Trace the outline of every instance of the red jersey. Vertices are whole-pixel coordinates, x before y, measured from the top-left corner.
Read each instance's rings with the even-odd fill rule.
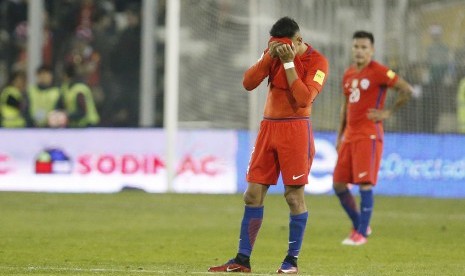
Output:
[[[347,103],[346,124],[343,137],[343,141],[348,142],[363,139],[376,139],[383,140],[384,131],[382,122],[375,122],[366,117],[370,108],[383,109],[386,96],[387,87],[391,87],[398,81],[398,76],[391,70],[385,66],[375,61],[372,61],[360,71],[353,65],[348,68],[344,74],[342,83],[343,87],[343,92],[347,98]]]
[[[329,67],[327,59],[308,44],[308,50],[300,56],[304,70],[304,76],[296,80],[291,84],[289,89],[285,89],[279,88],[270,83],[264,113],[265,118],[282,118],[305,117],[309,117],[311,113],[311,105],[326,81]],[[251,67],[245,72],[243,82],[244,87],[249,91],[255,89],[264,79],[272,74],[272,69],[273,59],[265,50],[264,54],[256,64]],[[316,88],[317,93],[312,93],[310,87]]]

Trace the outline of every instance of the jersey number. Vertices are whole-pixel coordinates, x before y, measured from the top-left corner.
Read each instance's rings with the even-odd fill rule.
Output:
[[[360,89],[358,88],[351,88],[350,90],[351,92],[349,96],[349,102],[351,103],[355,103],[359,101],[360,99]]]

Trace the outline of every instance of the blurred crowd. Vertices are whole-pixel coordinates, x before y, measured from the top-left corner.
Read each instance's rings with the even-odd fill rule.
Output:
[[[38,83],[26,83],[25,72],[27,68],[28,0],[0,0],[0,87],[9,93],[2,92],[1,107],[5,106],[8,114],[2,111],[2,123],[15,107],[24,120],[24,126],[37,127],[45,127],[62,115],[66,116],[67,126],[137,127],[139,122],[139,104],[141,45],[141,0],[44,0],[45,5],[42,53],[42,64],[37,70],[36,79]],[[73,122],[77,115],[93,117],[92,122],[77,124]],[[164,25],[164,8],[157,8],[157,26]],[[36,105],[44,99],[51,100],[47,107],[41,107],[39,112]],[[164,48],[160,43],[157,47],[157,52],[162,56]],[[161,83],[155,90],[158,94],[162,94],[163,87]],[[166,1],[160,0],[158,5],[163,6]],[[80,84],[79,88],[72,89],[76,84]],[[161,123],[154,121],[154,126]]]
[[[462,46],[454,50],[445,43],[443,39],[443,30],[441,25],[433,25],[429,27],[430,43],[427,49],[424,61],[409,64],[399,69],[406,78],[413,86],[415,92],[411,100],[405,108],[401,109],[398,118],[398,125],[401,131],[414,132],[454,132],[465,133],[465,37]]]
[[[139,122],[141,39],[141,0],[44,0],[45,5],[42,53],[42,65],[37,70],[37,83],[26,83],[25,73],[27,65],[28,2],[33,0],[0,0],[0,105],[3,123],[8,116],[23,116],[22,123],[12,123],[17,125],[35,127],[46,127],[54,122],[60,127],[65,120],[67,126],[137,127]],[[395,131],[416,132],[465,132],[465,39],[453,49],[445,40],[442,25],[428,26],[429,44],[422,58],[415,62],[401,61],[392,66],[414,86],[415,92],[409,104],[400,110],[395,125],[388,129]],[[186,112],[195,115],[206,113],[201,119],[208,120],[211,116],[210,109],[205,108],[205,101],[224,109],[222,103],[227,102],[232,111],[223,115],[228,116],[235,112],[245,116],[234,103],[242,107],[247,95],[228,94],[230,87],[224,87],[223,76],[240,78],[244,68],[236,72],[228,59],[226,67],[210,75],[204,74],[198,94],[186,92],[180,101],[192,107]],[[154,126],[161,126],[163,117],[163,95],[164,39],[157,39],[155,114]],[[216,39],[217,57],[237,57],[229,45],[247,34],[247,29],[227,24],[219,25],[223,39]],[[199,17],[196,8],[204,12],[217,11],[217,17],[224,17],[225,1],[218,8],[205,7],[205,2],[189,1],[187,16],[182,19],[190,23],[189,18]],[[205,15],[204,25],[185,27],[193,32],[195,39],[210,41],[216,27]],[[162,34],[165,23],[165,10],[166,0],[158,0],[156,23]],[[38,112],[36,94],[45,97],[55,98],[45,111]],[[189,51],[185,63],[200,62],[192,66],[203,72],[200,67],[206,63],[201,58],[195,59]],[[204,90],[212,90],[219,100],[213,101]],[[205,44],[196,44],[191,41],[190,46],[182,49],[186,51]],[[232,101],[228,97],[244,96],[243,101]],[[42,90],[54,92],[57,96],[45,96]],[[330,93],[326,93],[321,97],[335,97]],[[75,83],[80,89],[88,92],[76,91]],[[154,36],[162,36],[154,29]],[[225,90],[218,93],[218,86]],[[189,90],[192,84],[189,80]],[[75,122],[80,118],[80,123]]]

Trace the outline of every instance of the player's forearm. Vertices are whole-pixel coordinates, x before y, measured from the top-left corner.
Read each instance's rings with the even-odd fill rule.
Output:
[[[396,112],[399,109],[403,106],[410,100],[413,90],[411,86],[407,84],[405,87],[401,87],[397,89],[398,93],[394,103],[391,107],[386,110],[389,111],[389,116]]]
[[[412,86],[403,79],[401,78],[400,77],[395,87],[398,93],[396,98],[394,104],[388,109],[391,114],[395,112],[401,107],[407,103],[411,97],[413,90]]]
[[[314,100],[318,94],[319,93],[317,89],[311,86],[307,86],[302,80],[298,79],[297,79],[293,81],[292,85],[290,85],[290,90],[294,99],[296,100],[297,104],[300,108],[305,108],[309,106]]]
[[[399,108],[403,106],[408,102],[410,98],[410,94],[404,93],[400,93],[397,98],[394,104],[390,109],[391,113],[396,112]]]
[[[290,91],[297,104],[301,108],[305,108],[309,106],[313,102],[314,98],[318,95],[318,91],[314,88],[310,86],[305,85],[305,83],[299,78],[297,73],[294,67],[285,70],[287,80]]]
[[[255,89],[269,74],[270,68],[272,61],[271,56],[266,52],[259,61],[251,67],[244,73],[243,82],[243,87],[248,91]]]

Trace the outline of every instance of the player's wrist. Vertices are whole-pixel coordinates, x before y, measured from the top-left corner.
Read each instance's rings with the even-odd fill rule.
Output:
[[[290,62],[284,62],[283,65],[285,70],[290,69],[295,67],[294,62],[292,61],[288,61]]]

